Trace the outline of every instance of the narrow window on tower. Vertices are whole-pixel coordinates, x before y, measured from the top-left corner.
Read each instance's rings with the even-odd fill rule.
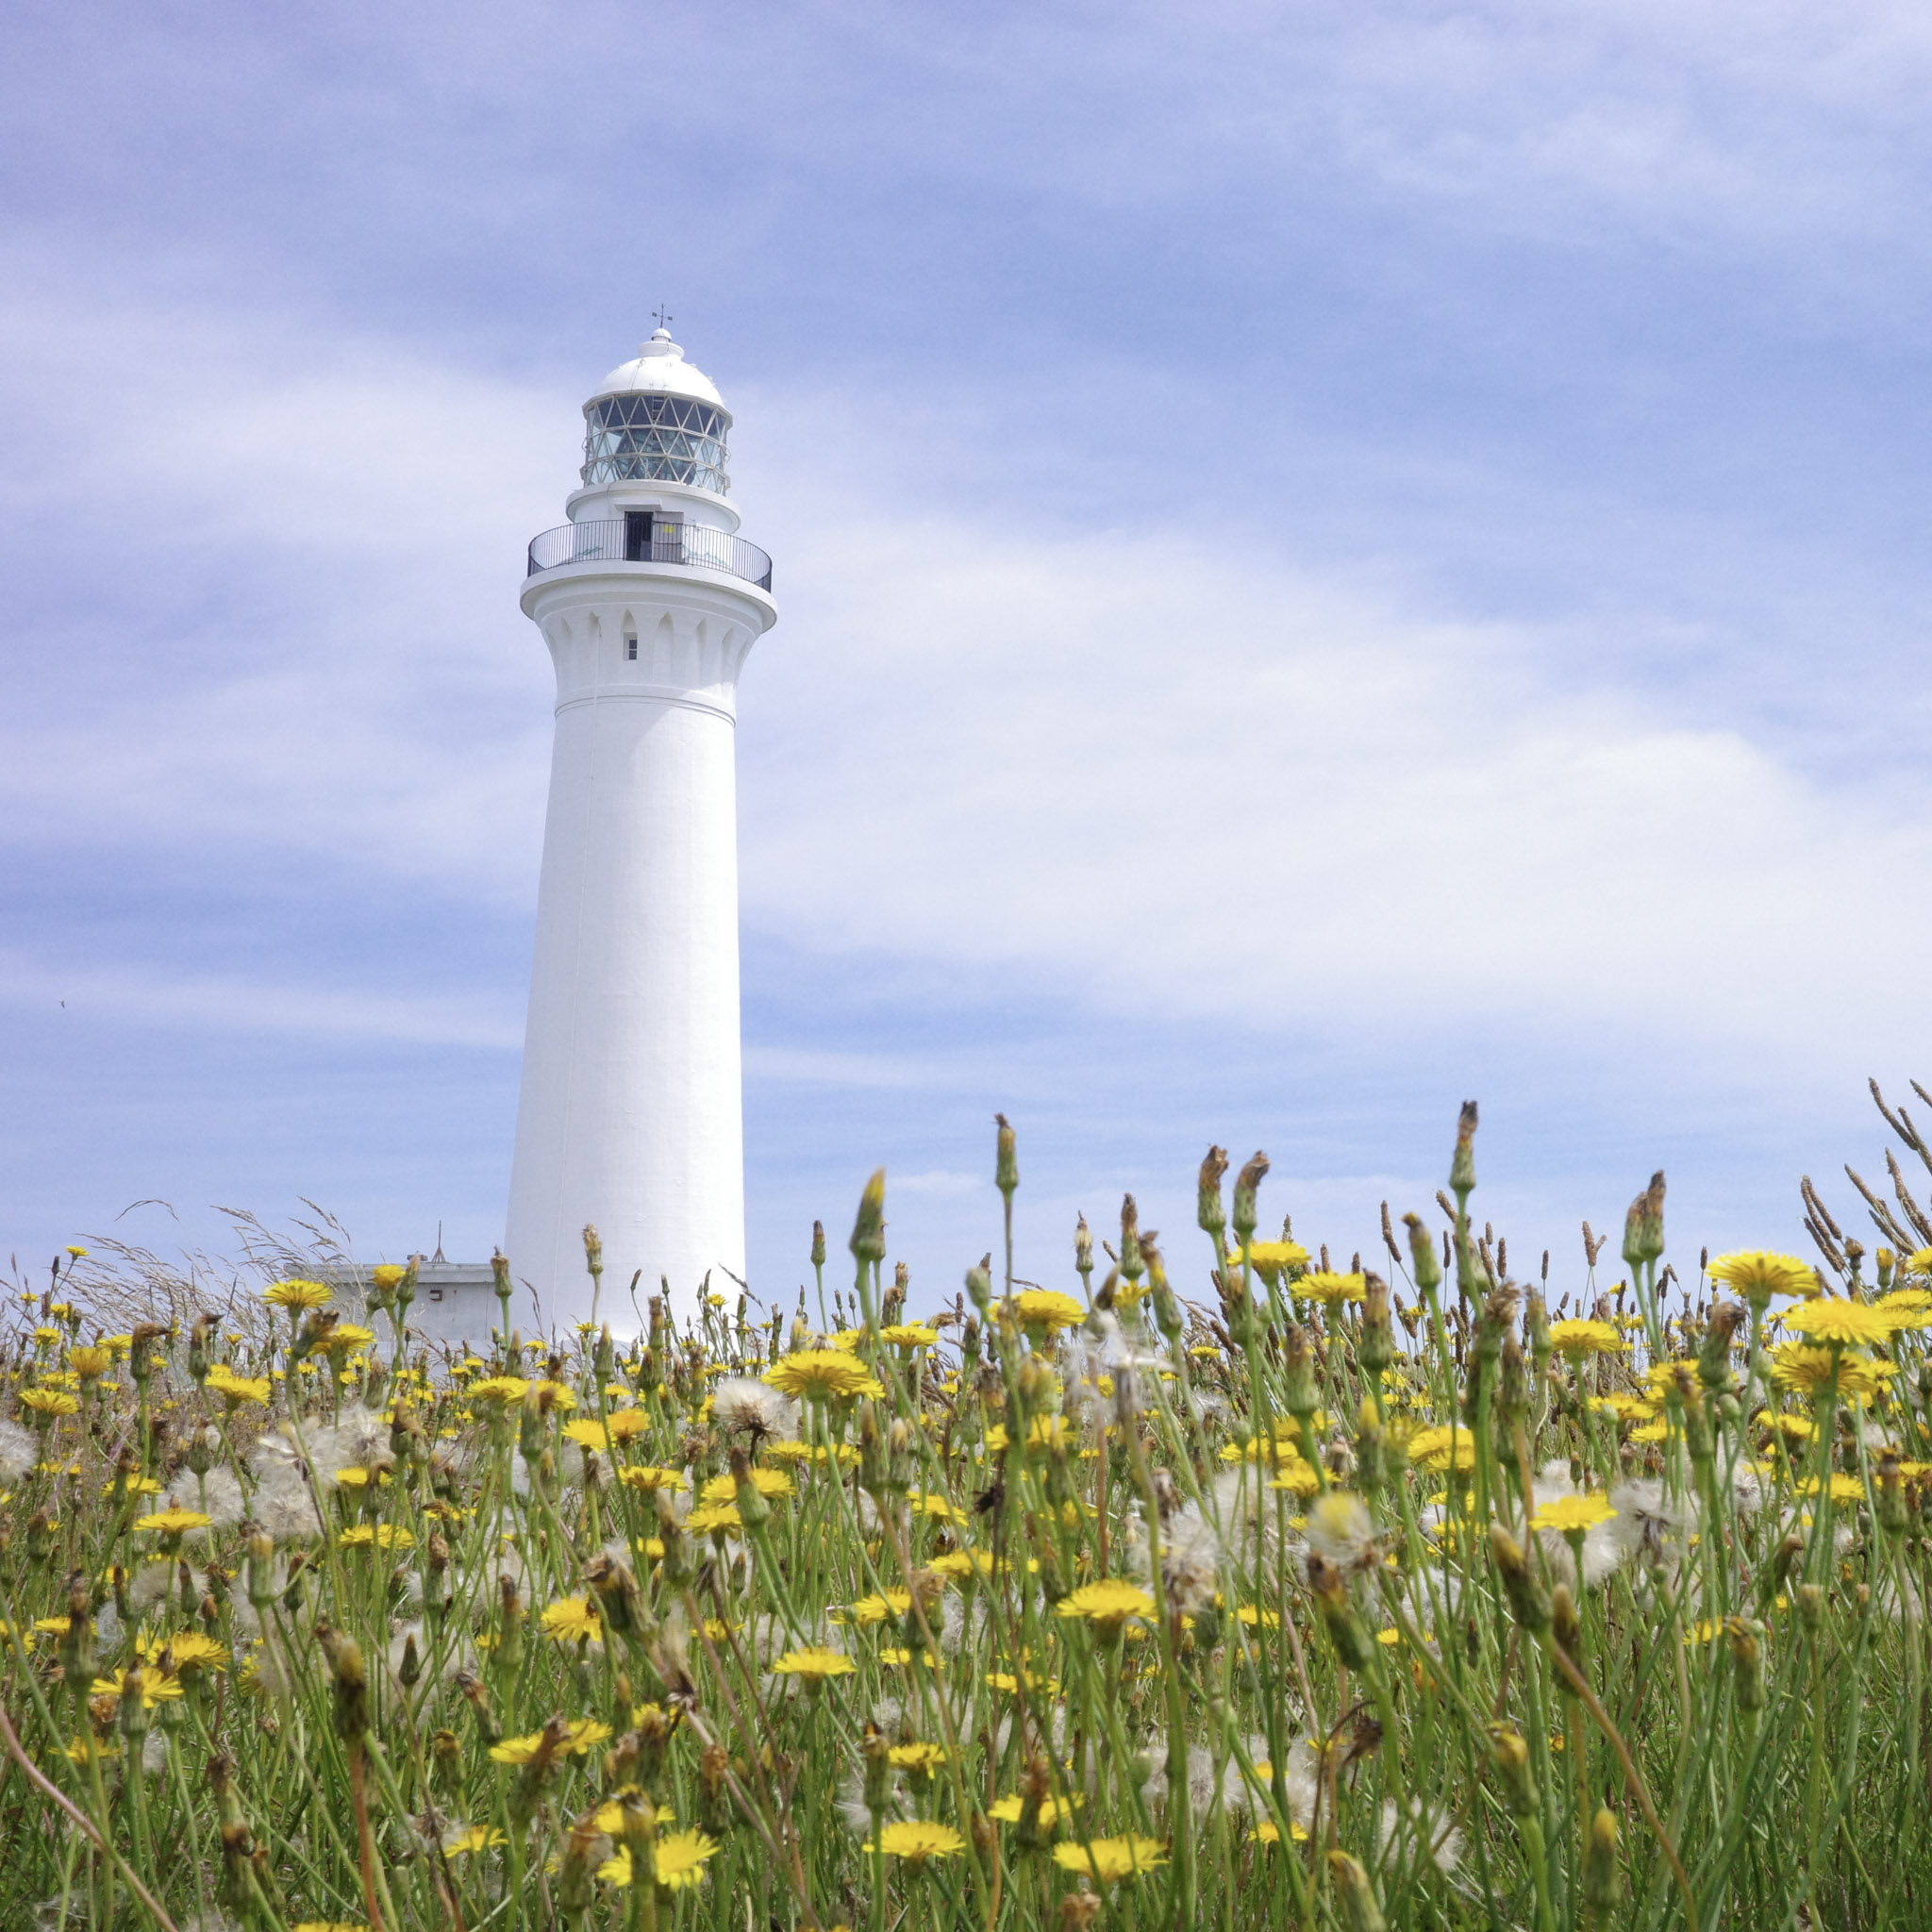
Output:
[[[636,661],[638,655],[638,640],[633,636],[626,636],[625,640],[625,657],[627,660]]]

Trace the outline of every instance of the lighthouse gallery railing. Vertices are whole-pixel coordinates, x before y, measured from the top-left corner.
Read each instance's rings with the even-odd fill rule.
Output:
[[[708,568],[731,574],[769,591],[773,584],[773,560],[761,548],[720,529],[703,525],[669,524],[653,520],[647,539],[641,542],[639,531],[621,521],[595,521],[564,525],[539,535],[528,546],[526,576],[568,564],[587,562],[653,562]]]

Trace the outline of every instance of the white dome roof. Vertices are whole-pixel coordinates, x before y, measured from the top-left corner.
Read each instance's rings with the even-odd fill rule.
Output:
[[[634,392],[662,393],[702,401],[723,409],[723,400],[714,385],[702,372],[685,359],[682,349],[661,326],[641,346],[638,357],[608,373],[590,400],[612,394]]]

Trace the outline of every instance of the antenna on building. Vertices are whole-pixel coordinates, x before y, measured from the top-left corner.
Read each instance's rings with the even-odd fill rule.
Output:
[[[447,1266],[442,1248],[442,1224],[439,1220],[437,1246],[431,1264],[438,1267]]]

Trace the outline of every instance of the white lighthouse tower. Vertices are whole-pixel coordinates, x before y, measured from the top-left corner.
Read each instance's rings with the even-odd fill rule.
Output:
[[[585,461],[563,525],[532,541],[521,604],[547,643],[557,674],[556,726],[506,1245],[514,1276],[537,1289],[546,1319],[562,1326],[591,1313],[582,1229],[595,1224],[608,1269],[601,1315],[620,1331],[634,1322],[625,1288],[638,1269],[649,1292],[667,1278],[680,1311],[688,1311],[708,1271],[721,1289],[744,1264],[735,758],[736,682],[752,644],[776,621],[770,557],[737,536],[740,519],[727,498],[726,444],[732,420],[716,389],[661,327],[586,403]]]

